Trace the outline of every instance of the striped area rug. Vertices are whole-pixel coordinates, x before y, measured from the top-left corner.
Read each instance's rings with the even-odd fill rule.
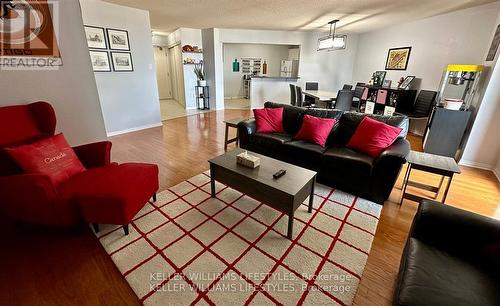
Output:
[[[210,196],[209,172],[205,172],[159,193],[156,203],[148,203],[137,215],[131,224],[130,234],[126,237],[119,226],[103,226],[97,237],[140,300],[145,305],[351,305],[368,257],[382,207],[370,201],[318,184],[315,189],[314,208],[312,213],[307,212],[307,199],[295,214],[293,240],[286,239],[287,216],[227,186],[216,183],[217,196],[213,200]]]

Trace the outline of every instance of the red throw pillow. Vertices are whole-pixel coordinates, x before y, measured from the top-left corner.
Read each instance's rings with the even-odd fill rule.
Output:
[[[85,171],[85,169],[73,150],[69,145],[62,134],[59,134],[27,145],[23,145],[11,148],[5,148],[6,152],[11,156],[26,173],[39,173],[47,175],[52,181],[54,185],[58,185],[72,176],[78,173]]]
[[[354,134],[349,141],[346,147],[365,153],[373,157],[377,157],[387,148],[392,145],[402,130],[402,128],[392,126],[376,120],[369,117],[365,117],[358,126]]]
[[[329,135],[336,122],[336,119],[322,118],[316,117],[308,115],[304,115],[303,122],[301,128],[294,138],[300,140],[304,140],[312,142],[325,147],[326,142]]]
[[[283,112],[284,108],[265,108],[263,109],[255,109],[253,110],[256,122],[256,132],[261,133],[284,133],[283,124]]]

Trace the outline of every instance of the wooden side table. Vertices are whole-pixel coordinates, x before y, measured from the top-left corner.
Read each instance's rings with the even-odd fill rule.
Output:
[[[224,150],[227,151],[227,145],[231,143],[236,142],[236,146],[240,145],[239,144],[238,136],[239,136],[238,130],[237,128],[238,124],[242,121],[248,120],[250,118],[238,118],[234,119],[224,120],[225,126],[225,135],[224,146]],[[228,139],[229,135],[229,128],[236,128],[236,137],[231,139]]]
[[[446,187],[441,203],[445,203],[446,199],[454,174],[460,174],[461,172],[459,166],[453,158],[442,156],[421,152],[411,151],[407,159],[409,165],[408,166],[403,183],[403,189],[400,204],[401,205],[404,198],[408,199],[412,201],[420,202],[424,198],[413,194],[407,193],[406,190],[408,185],[421,189],[433,192],[435,193],[435,198],[437,198],[443,182],[444,177],[448,177],[448,181]],[[439,186],[433,186],[416,182],[410,180],[410,177],[412,170],[419,170],[443,176],[442,177]]]

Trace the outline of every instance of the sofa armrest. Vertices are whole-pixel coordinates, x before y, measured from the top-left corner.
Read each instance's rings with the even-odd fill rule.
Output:
[[[410,233],[411,236],[419,240],[456,256],[468,259],[474,261],[479,264],[483,264],[491,269],[496,269],[500,272],[500,221],[436,202],[428,200],[423,200],[414,219]]]
[[[256,132],[256,123],[255,119],[250,119],[243,121],[238,124],[238,133],[239,143],[240,147],[244,149],[246,148],[249,141],[249,136],[254,133]]]
[[[398,138],[395,142],[384,151],[381,154],[375,161],[376,164],[380,163],[384,163],[387,161],[394,162],[402,164],[406,164],[406,159],[410,151],[410,142],[403,138]]]
[[[53,205],[57,198],[57,192],[49,177],[41,174],[24,174],[22,175],[17,175],[0,177],[0,210],[14,219],[21,220],[33,223],[37,223],[52,224],[52,222],[46,220],[54,220],[59,217],[52,209]]]
[[[76,154],[82,163],[86,168],[92,168],[106,166],[111,163],[111,156],[110,158],[112,143],[109,141],[104,141],[78,146],[73,148]]]

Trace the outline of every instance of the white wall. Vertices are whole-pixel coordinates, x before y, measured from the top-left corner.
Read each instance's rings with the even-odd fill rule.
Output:
[[[168,46],[169,44],[168,35],[165,35],[154,33],[152,35],[152,40],[153,46]]]
[[[243,77],[241,58],[261,58],[266,61],[268,68],[267,76],[279,76],[280,74],[281,60],[286,60],[289,56],[289,45],[283,45],[251,44],[223,44],[224,64],[224,94],[225,98],[241,98],[244,96]],[[232,63],[236,58],[240,64],[240,71],[236,72],[233,72],[232,67]]]
[[[96,72],[95,76],[108,136],[126,132],[161,125],[158,90],[157,86],[152,38],[148,11],[117,5],[97,0],[80,0],[82,8],[83,19],[85,24],[108,28],[123,29],[128,31],[134,68],[134,72]]]
[[[270,44],[295,45],[300,45],[299,81],[296,83],[303,87],[307,81],[318,81],[320,90],[338,91],[344,83],[350,83],[352,79],[352,73],[357,47],[357,35],[349,35],[349,40],[346,50],[342,50],[329,52],[325,51],[317,52],[317,39],[326,33],[278,31],[247,30],[233,29],[213,29],[214,39],[214,61],[221,61],[221,65],[214,67],[216,79],[223,79],[223,65],[228,63],[223,63],[223,55],[222,44],[231,43]],[[269,99],[276,98],[275,102],[286,103],[290,102],[288,84],[292,82],[287,81],[277,87],[275,83],[269,83],[263,84],[265,87],[258,90],[261,94],[259,99],[263,101],[252,101],[252,105],[259,105]],[[223,82],[216,84],[216,103],[219,108],[223,107],[223,101],[224,86]],[[266,94],[274,91],[271,96]],[[210,87],[215,84],[209,82]],[[202,33],[208,33],[208,30]]]
[[[192,109],[197,108],[196,102],[195,87],[197,84],[197,78],[193,70],[195,65],[183,65],[184,71],[184,84],[186,104],[186,109]],[[180,28],[180,38],[181,46],[188,45],[197,46],[202,49],[202,35],[200,29]],[[193,59],[197,62],[203,59],[203,53],[183,53],[182,56],[183,60],[189,58]]]
[[[384,70],[389,48],[412,46],[407,71],[388,71],[386,77],[396,83],[401,76],[414,75],[422,80],[421,89],[432,90],[437,90],[444,70],[448,64],[481,64],[484,59],[485,50],[489,47],[491,35],[491,29],[497,17],[500,7],[500,1],[491,4],[458,11],[392,27],[377,31],[361,34],[359,38],[358,51],[356,58],[353,75],[353,82],[368,82],[373,72],[379,70]]]
[[[56,71],[0,71],[0,106],[19,104],[25,104],[36,101],[43,100],[51,103],[55,110],[57,117],[57,130],[63,132],[70,144],[75,145],[106,139],[104,122],[99,103],[99,98],[84,33],[82,19],[78,2],[60,0],[59,5],[59,32],[58,43],[64,64]]]
[[[220,30],[214,28],[202,29],[203,52],[207,85],[210,86],[210,107],[213,109],[224,109],[224,95],[223,72],[223,46],[220,40]]]
[[[484,76],[489,83],[484,93],[483,98],[472,129],[465,149],[462,157],[461,164],[487,169],[493,170],[500,180],[500,79],[500,50],[498,50],[494,61],[483,63],[489,67]],[[500,23],[500,12],[495,23],[490,29],[490,37],[488,47],[484,53],[484,59],[486,57],[491,41],[497,28]]]

